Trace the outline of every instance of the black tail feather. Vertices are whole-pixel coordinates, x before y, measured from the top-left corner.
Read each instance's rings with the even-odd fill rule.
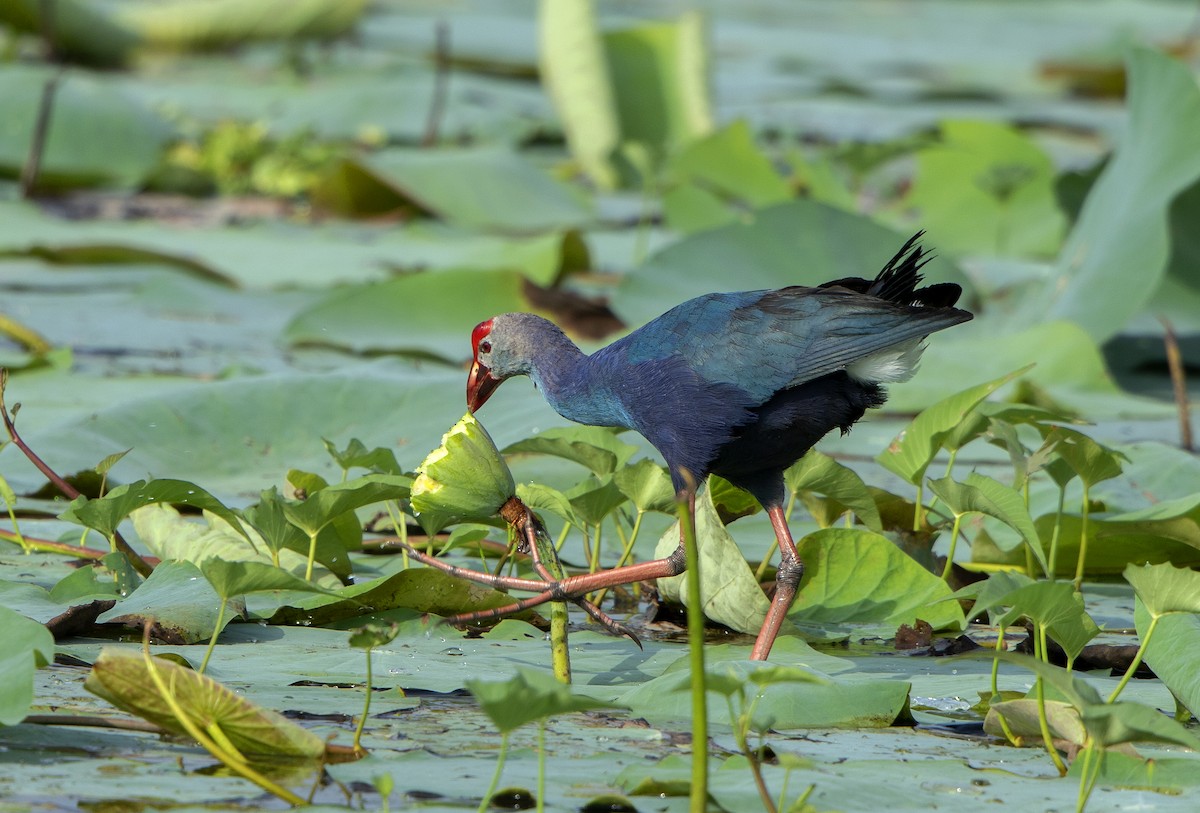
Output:
[[[913,304],[915,290],[924,277],[918,272],[932,257],[919,243],[925,232],[922,230],[913,235],[885,266],[868,289],[868,294],[899,304]]]
[[[884,267],[873,281],[860,278],[849,277],[821,284],[821,288],[840,287],[902,305],[932,307],[952,307],[961,295],[961,287],[953,283],[939,283],[917,290],[924,277],[919,271],[934,257],[918,243],[925,233],[922,229],[911,237]]]

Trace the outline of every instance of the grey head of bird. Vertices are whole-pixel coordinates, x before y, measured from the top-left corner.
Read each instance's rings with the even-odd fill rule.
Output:
[[[537,362],[551,353],[569,354],[571,349],[578,350],[559,328],[551,322],[534,314],[515,312],[501,314],[478,324],[471,334],[473,361],[468,378],[466,391],[468,408],[473,412],[481,408],[503,381],[516,375],[532,375],[537,380]]]

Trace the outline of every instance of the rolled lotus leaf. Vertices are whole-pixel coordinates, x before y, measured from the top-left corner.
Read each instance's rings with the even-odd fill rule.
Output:
[[[433,534],[452,524],[490,519],[496,515],[502,505],[515,495],[515,483],[510,470],[484,427],[469,412],[443,436],[441,446],[429,454],[419,468],[411,492],[411,503],[420,523],[427,533]]]

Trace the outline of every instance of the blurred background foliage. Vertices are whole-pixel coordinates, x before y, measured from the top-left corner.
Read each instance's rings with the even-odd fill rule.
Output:
[[[592,347],[704,291],[817,283],[841,275],[870,275],[918,228],[938,254],[927,276],[963,283],[978,319],[930,348],[919,377],[894,392],[889,408],[911,412],[963,387],[1038,362],[1010,396],[1093,418],[1121,420],[1125,437],[1175,433],[1162,320],[1179,335],[1185,362],[1200,357],[1200,97],[1194,2],[1046,2],[618,2],[483,0],[455,3],[347,0],[0,0],[0,286],[0,363],[20,372],[28,399],[47,396],[28,424],[82,468],[116,448],[139,447],[114,470],[114,478],[173,473],[203,479],[179,460],[166,472],[147,447],[163,441],[135,419],[124,429],[114,415],[148,398],[221,398],[215,390],[190,391],[197,380],[230,379],[252,388],[284,387],[283,410],[323,375],[350,376],[363,390],[388,378],[425,403],[457,402],[469,328],[495,312],[518,309],[547,313]],[[458,407],[446,403],[445,414],[359,416],[358,429],[425,449]],[[558,420],[514,392],[497,436],[507,442]],[[245,469],[223,472],[234,495],[251,479]],[[329,434],[320,426],[296,426],[298,434]]]

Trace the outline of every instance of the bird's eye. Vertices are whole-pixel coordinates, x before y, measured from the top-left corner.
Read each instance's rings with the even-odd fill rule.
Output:
[[[492,346],[490,341],[485,340],[479,343],[479,352],[484,353],[490,353]]]

